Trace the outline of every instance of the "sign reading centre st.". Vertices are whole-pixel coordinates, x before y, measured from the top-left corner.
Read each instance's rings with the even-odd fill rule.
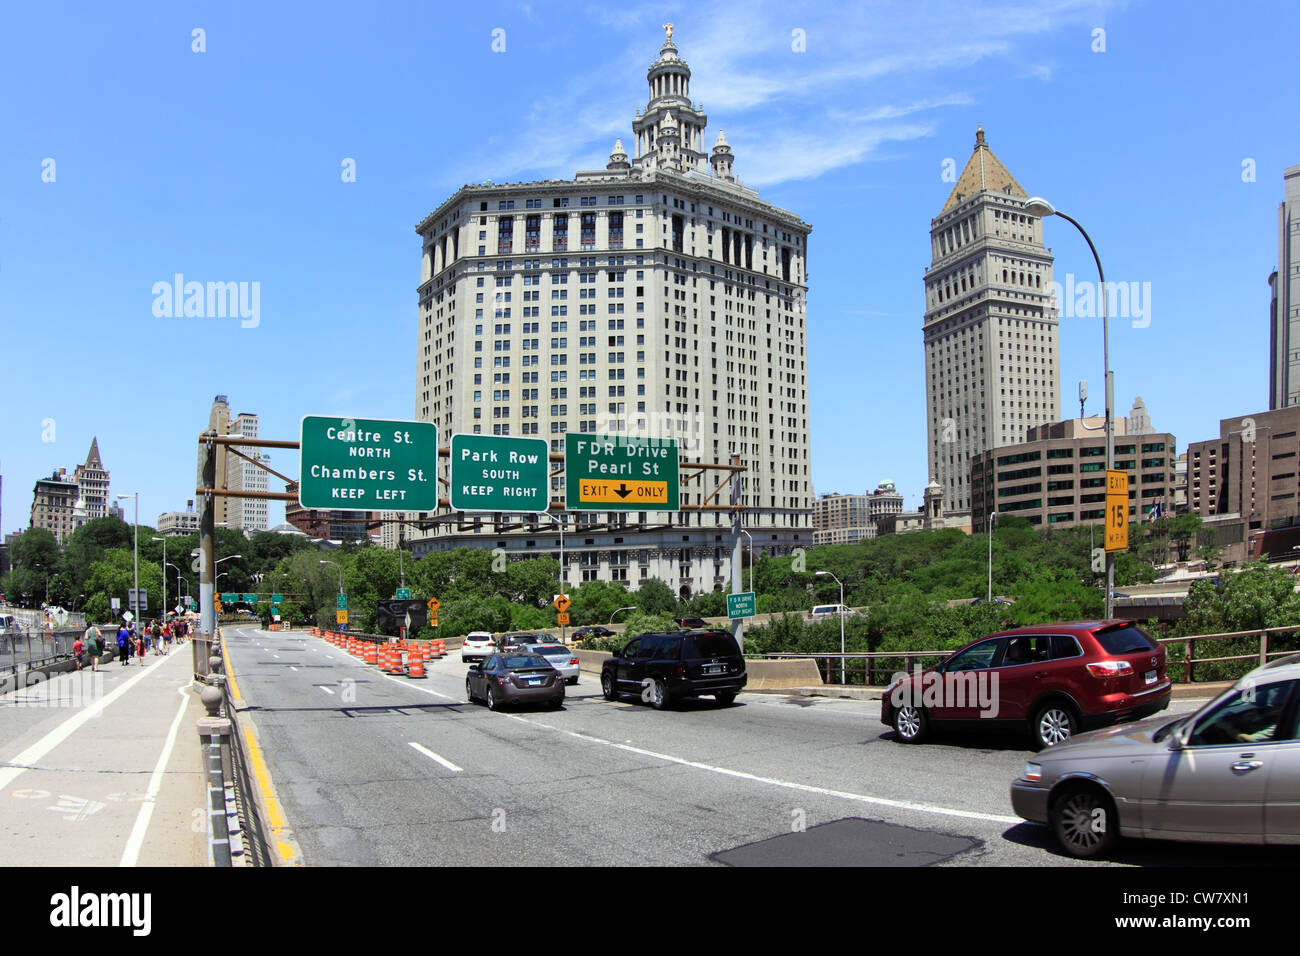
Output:
[[[299,497],[303,508],[322,509],[396,511],[433,511],[438,505],[437,460],[438,450],[436,425],[425,422],[304,416],[301,428]]]
[[[642,510],[674,511],[679,509],[678,465],[679,461],[678,442],[674,439],[656,439],[575,434],[571,432],[566,435],[565,471],[566,475],[566,510],[617,511]]]
[[[478,511],[540,513],[549,508],[549,444],[543,439],[454,434],[450,442],[451,468],[450,506],[457,511]]]

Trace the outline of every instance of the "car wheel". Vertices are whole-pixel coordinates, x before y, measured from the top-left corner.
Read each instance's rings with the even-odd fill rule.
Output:
[[[615,701],[618,696],[614,681],[612,672],[607,670],[602,672],[601,682],[603,698],[607,701]]]
[[[716,693],[715,698],[719,705],[728,706],[734,702],[736,695],[734,692]]]
[[[918,743],[924,740],[928,730],[928,718],[924,710],[918,707],[907,705],[897,709],[894,718],[894,728],[898,739],[905,743]]]
[[[1097,787],[1085,786],[1069,790],[1054,802],[1049,815],[1053,831],[1062,848],[1073,857],[1088,859],[1096,858],[1108,852],[1116,843],[1118,836],[1117,819],[1113,804],[1107,795]]]
[[[651,682],[650,704],[657,710],[663,710],[669,708],[671,701],[666,687],[661,679],[654,678]]]
[[[1036,712],[1031,728],[1034,742],[1039,750],[1050,748],[1067,740],[1077,732],[1078,722],[1072,710],[1068,705],[1058,702],[1048,702]]]
[[[557,710],[561,708],[564,703],[564,697],[552,699],[549,703],[550,709]]]
[[[493,689],[489,686],[486,693],[487,705],[489,709],[495,711],[500,709],[502,705],[501,701],[497,696]]]
[[[474,703],[475,699],[473,695],[469,678],[467,677],[465,684],[467,702]]]

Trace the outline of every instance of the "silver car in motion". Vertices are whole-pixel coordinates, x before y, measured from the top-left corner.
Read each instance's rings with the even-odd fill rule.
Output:
[[[525,645],[524,650],[537,654],[543,657],[557,670],[568,685],[578,685],[580,674],[580,662],[575,651],[562,644],[552,642]]]
[[[1050,825],[1060,845],[1071,855],[1083,858],[1101,857],[1113,848],[1119,836],[1224,843],[1300,845],[1300,734],[1296,731],[1300,703],[1300,655],[1292,655],[1257,668],[1193,714],[1172,718],[1166,714],[1081,735],[1034,756],[1011,788],[1012,808],[1024,819]]]

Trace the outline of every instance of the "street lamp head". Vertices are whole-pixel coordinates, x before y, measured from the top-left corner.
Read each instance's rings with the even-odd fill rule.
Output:
[[[826,576],[830,573],[826,571],[814,571],[815,576]]]
[[[1046,200],[1040,197],[1032,197],[1026,201],[1025,212],[1029,215],[1041,218],[1057,215],[1057,211],[1053,205]]]

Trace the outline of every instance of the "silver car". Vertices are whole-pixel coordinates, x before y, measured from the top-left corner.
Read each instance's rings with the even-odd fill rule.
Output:
[[[1300,708],[1300,655],[1291,655],[1253,670],[1230,689],[1193,714],[1172,718],[1166,714],[1081,735],[1034,756],[1011,788],[1012,808],[1024,819],[1050,825],[1063,849],[1075,857],[1092,858],[1108,853],[1120,836],[1223,843],[1300,845],[1300,737],[1297,733],[1297,713]]]
[[[574,685],[578,684],[580,673],[580,663],[575,651],[559,643],[539,643],[527,645],[524,649],[543,657],[559,672],[567,684]]]

